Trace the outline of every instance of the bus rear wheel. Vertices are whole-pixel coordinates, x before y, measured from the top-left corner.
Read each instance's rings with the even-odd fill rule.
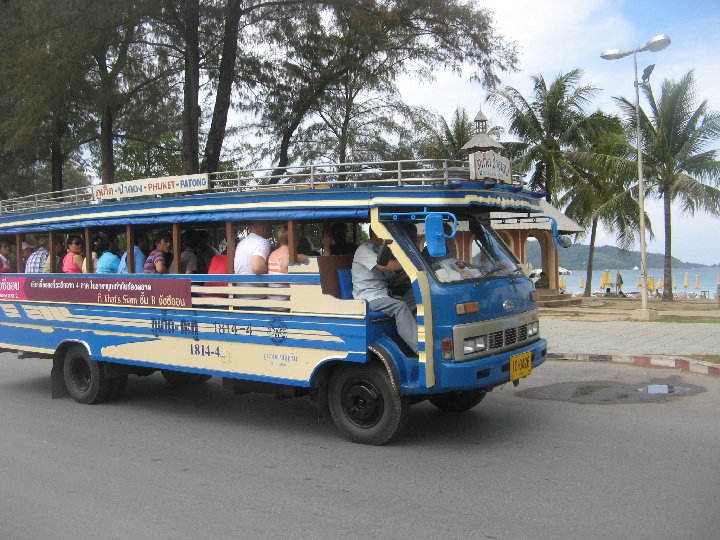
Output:
[[[381,445],[388,441],[401,430],[407,420],[410,403],[409,398],[401,395],[394,389],[387,370],[378,364],[366,364],[364,365],[344,365],[337,368],[330,378],[328,390],[328,403],[331,415],[337,427],[351,441],[364,444]]]
[[[211,378],[211,375],[193,373],[181,372],[169,370],[161,370],[161,373],[164,379],[170,384],[174,386],[186,386],[200,384],[205,382]]]
[[[429,401],[439,409],[448,412],[463,412],[471,409],[480,403],[483,399],[487,392],[479,390],[467,390],[465,391],[457,391],[444,393],[430,396]]]
[[[66,351],[63,367],[63,374],[66,387],[71,396],[79,403],[92,404],[100,403],[106,399],[111,385],[110,380],[105,377],[103,364],[90,360],[86,349],[81,346],[72,346]]]

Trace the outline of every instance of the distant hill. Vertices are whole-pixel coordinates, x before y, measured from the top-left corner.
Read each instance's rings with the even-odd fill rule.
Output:
[[[625,251],[613,246],[595,246],[593,266],[595,270],[610,269],[631,269],[640,265],[640,251]],[[589,245],[573,244],[568,248],[559,250],[559,266],[572,270],[586,270],[588,261]],[[528,260],[534,268],[542,268],[539,243],[535,241],[528,241],[527,246],[527,252]],[[647,262],[648,268],[662,268],[664,263],[664,255],[657,253],[647,253]],[[671,262],[674,269],[707,267],[711,266],[698,263],[685,262],[673,257]]]

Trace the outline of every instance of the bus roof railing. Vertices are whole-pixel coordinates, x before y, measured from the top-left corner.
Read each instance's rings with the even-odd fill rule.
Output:
[[[469,179],[470,174],[468,160],[440,160],[424,159],[351,163],[319,164],[301,166],[273,167],[209,173],[209,188],[206,192],[250,192],[268,190],[322,189],[332,187],[355,187],[367,185],[382,186],[416,186],[420,185],[435,186],[447,184],[450,179]],[[43,210],[64,206],[76,206],[103,202],[94,199],[92,186],[82,187],[0,200],[0,214],[4,214]],[[150,198],[159,197],[151,194]]]

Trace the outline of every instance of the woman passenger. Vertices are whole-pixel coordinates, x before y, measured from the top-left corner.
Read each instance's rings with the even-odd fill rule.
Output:
[[[100,233],[93,238],[93,252],[97,255],[96,272],[99,273],[117,273],[120,260],[118,256],[113,251],[113,244],[116,244],[110,236],[106,233]]]
[[[288,233],[287,229],[284,227],[279,230],[277,237],[280,247],[269,254],[268,261],[268,274],[287,274],[288,270],[289,258]],[[308,257],[301,253],[297,253],[296,258],[297,262],[303,263],[308,262]]]
[[[62,271],[65,273],[83,273],[84,258],[82,254],[83,250],[83,242],[81,237],[77,235],[70,235],[67,240],[67,252],[62,261]]]

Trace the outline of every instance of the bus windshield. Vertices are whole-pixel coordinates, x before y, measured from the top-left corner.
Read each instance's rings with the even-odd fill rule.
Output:
[[[438,281],[442,283],[452,283],[470,280],[498,278],[517,277],[521,272],[518,267],[518,262],[491,228],[489,224],[478,221],[471,221],[469,227],[473,237],[474,249],[477,253],[472,257],[472,263],[457,259],[455,246],[450,239],[446,240],[449,249],[444,257],[431,257],[425,249],[423,255]]]

